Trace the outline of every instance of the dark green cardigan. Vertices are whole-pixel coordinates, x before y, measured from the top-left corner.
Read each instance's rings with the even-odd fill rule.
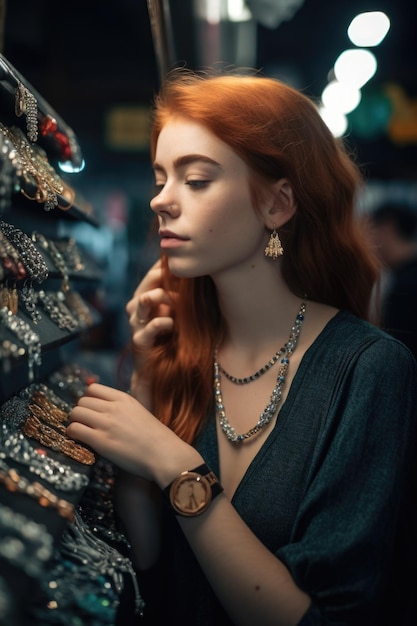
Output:
[[[403,345],[383,332],[345,312],[339,312],[329,323],[304,356],[273,430],[246,472],[232,500],[237,511],[260,540],[287,565],[298,585],[312,597],[313,604],[299,625],[375,626],[386,623],[396,626],[408,623],[405,616],[409,609],[404,584],[409,582],[415,561],[408,534],[411,511],[408,499],[408,480],[416,466],[415,451],[417,377],[415,360]],[[162,558],[166,577],[161,579],[149,598],[149,613],[155,615],[155,623],[178,624],[182,626],[216,626],[231,624],[210,588],[171,512],[167,510],[166,548]],[[208,465],[219,475],[216,427],[211,418],[196,444]]]

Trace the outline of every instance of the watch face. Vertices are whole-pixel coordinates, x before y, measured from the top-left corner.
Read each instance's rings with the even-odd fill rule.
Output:
[[[211,487],[204,477],[192,472],[188,472],[178,477],[171,486],[170,497],[171,503],[175,510],[181,514],[187,516],[192,516],[203,512],[209,506],[211,499]]]

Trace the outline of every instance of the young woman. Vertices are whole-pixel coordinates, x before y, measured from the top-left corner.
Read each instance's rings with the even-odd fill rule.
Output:
[[[193,625],[376,625],[388,611],[383,599],[393,600],[396,626],[406,600],[389,592],[391,575],[398,582],[404,570],[396,565],[398,537],[405,538],[401,524],[408,518],[408,482],[414,454],[417,377],[415,363],[407,348],[369,323],[368,310],[377,269],[357,230],[354,208],[355,194],[360,183],[359,172],[340,142],[332,137],[309,98],[274,79],[244,75],[202,76],[180,71],[168,79],[156,101],[152,132],[152,157],[157,189],[150,206],[158,218],[161,258],[143,279],[128,306],[134,362],[130,393],[93,383],[73,411],[68,434],[92,447],[120,468],[118,502],[147,604],[148,623]]]

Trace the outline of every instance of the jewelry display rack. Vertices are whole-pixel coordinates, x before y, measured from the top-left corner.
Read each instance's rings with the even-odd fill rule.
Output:
[[[80,199],[73,187],[58,172],[58,165],[65,162],[79,171],[83,161],[81,150],[74,132],[19,72],[0,53],[0,623],[21,626],[53,624],[95,626],[117,623],[121,600],[127,588],[135,612],[140,614],[143,605],[128,554],[129,547],[117,524],[112,506],[112,492],[115,475],[114,468],[83,445],[66,437],[66,425],[71,409],[90,382],[99,378],[75,363],[78,340],[99,321],[99,316],[82,294],[91,293],[100,285],[100,269],[72,236],[63,235],[62,224],[86,222],[94,228],[98,223],[90,206]]]

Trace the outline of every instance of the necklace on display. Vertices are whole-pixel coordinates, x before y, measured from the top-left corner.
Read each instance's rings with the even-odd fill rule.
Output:
[[[230,442],[234,443],[240,443],[250,438],[259,432],[263,427],[267,425],[275,414],[282,397],[282,391],[285,381],[285,377],[289,364],[289,357],[295,350],[304,319],[304,315],[306,308],[305,303],[302,303],[291,330],[289,338],[286,344],[261,368],[254,374],[248,377],[238,378],[230,375],[221,367],[218,361],[218,348],[215,349],[214,362],[214,393],[216,417],[218,418],[220,427]],[[223,373],[232,383],[240,385],[247,384],[256,380],[276,363],[281,356],[280,367],[277,375],[276,383],[271,395],[269,402],[261,414],[256,424],[246,433],[238,434],[234,428],[229,422],[226,415],[222,397],[221,384],[221,374]]]

